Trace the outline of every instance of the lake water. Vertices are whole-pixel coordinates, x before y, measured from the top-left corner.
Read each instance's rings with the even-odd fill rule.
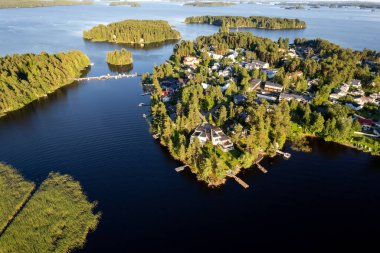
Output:
[[[149,103],[149,98],[141,96],[142,90],[138,79],[114,80],[85,82],[68,86],[43,99],[0,119],[0,160],[16,166],[27,178],[39,182],[52,170],[70,174],[80,181],[91,200],[98,200],[103,216],[97,231],[89,235],[87,244],[81,252],[194,252],[240,252],[244,249],[295,250],[332,246],[343,248],[361,245],[378,247],[378,237],[380,230],[380,159],[345,147],[321,141],[313,141],[313,153],[292,152],[293,156],[289,161],[278,158],[264,160],[263,164],[270,172],[264,175],[253,168],[242,172],[241,177],[251,186],[247,191],[230,179],[225,186],[210,190],[187,171],[179,174],[173,170],[178,165],[149,134],[147,122],[142,116],[150,108],[136,106],[141,102]],[[182,23],[186,16],[207,14],[258,15],[301,18],[308,23],[308,29],[299,31],[280,31],[252,30],[255,34],[275,39],[279,37],[321,37],[354,49],[368,48],[380,51],[380,13],[356,9],[339,9],[285,10],[275,6],[246,4],[223,8],[197,8],[165,3],[143,3],[141,8],[109,7],[104,5],[0,10],[0,55],[15,53],[48,51],[53,52],[71,49],[82,49],[95,63],[88,75],[93,76],[111,72],[105,62],[105,52],[120,46],[110,44],[85,42],[81,37],[81,31],[97,24],[131,18],[167,20],[179,30],[185,39],[194,39],[197,35],[213,34],[218,28],[206,25],[186,25]],[[131,49],[134,59],[133,72],[150,72],[154,64],[163,63],[172,53],[173,43],[158,48],[144,49]]]

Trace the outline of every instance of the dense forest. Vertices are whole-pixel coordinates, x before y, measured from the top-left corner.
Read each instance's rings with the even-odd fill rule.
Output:
[[[216,7],[231,6],[235,5],[238,3],[228,2],[192,2],[190,3],[185,3],[184,6],[204,7]]]
[[[302,29],[306,28],[306,23],[298,19],[278,18],[273,18],[262,16],[252,16],[248,17],[236,16],[193,16],[185,19],[185,23],[189,23],[193,24],[200,23],[209,24],[219,26],[225,25],[231,28],[249,28],[272,29]]]
[[[70,0],[0,0],[0,8],[23,8],[42,7],[59,6],[80,5],[86,5],[93,4],[93,0],[84,0],[80,1]]]
[[[115,50],[110,52],[107,52],[106,59],[107,63],[113,65],[121,66],[124,65],[128,65],[133,63],[132,54],[131,52],[123,48],[124,49],[119,50]]]
[[[6,223],[6,229],[0,230],[0,252],[14,253],[25,252],[49,252],[66,253],[84,246],[86,239],[88,233],[96,229],[98,223],[100,218],[100,213],[93,212],[97,204],[88,201],[79,183],[69,176],[56,173],[50,173],[47,179],[46,178],[34,193],[34,183],[27,181],[13,168],[0,163],[0,206],[2,211],[1,220],[2,229]]]
[[[87,31],[83,31],[83,37],[88,40],[91,40],[95,42],[111,42],[115,43],[138,44],[145,44],[157,42],[162,42],[170,40],[178,40],[180,37],[180,33],[172,28],[167,21],[159,20],[127,20],[113,23],[106,25],[99,25],[94,27]]]
[[[40,54],[20,54],[8,55],[0,58],[0,116],[10,111],[16,110],[33,101],[48,94],[65,85],[72,83],[74,78],[79,77],[84,69],[90,65],[90,60],[83,52],[75,51],[62,52],[55,54],[50,54],[43,52]]]
[[[378,63],[379,54],[373,51],[365,50],[360,52],[342,48],[328,41],[296,39],[294,46],[298,48],[310,48],[310,53],[302,58],[287,58],[287,51],[290,47],[289,40],[280,38],[277,42],[245,33],[220,32],[211,36],[200,36],[194,41],[181,41],[175,48],[170,61],[154,68],[152,75],[143,75],[143,82],[153,84],[151,103],[152,118],[151,131],[158,136],[161,144],[165,146],[174,158],[189,165],[199,180],[205,181],[210,185],[222,184],[230,170],[235,174],[242,168],[250,168],[261,152],[273,156],[276,149],[281,149],[287,140],[292,140],[295,149],[308,150],[306,136],[313,136],[340,143],[370,152],[375,155],[380,155],[380,140],[354,134],[362,129],[358,122],[353,120],[353,114],[374,113],[379,112],[379,107],[374,104],[366,105],[363,110],[355,112],[346,106],[328,101],[328,94],[342,82],[347,82],[354,78],[362,79],[364,89],[378,90],[379,74],[376,74],[376,67],[370,68],[359,63],[368,58]],[[268,62],[279,70],[273,81],[283,85],[287,92],[304,95],[308,87],[306,76],[320,81],[309,91],[313,98],[309,103],[281,100],[277,104],[258,99],[255,92],[248,92],[249,80],[255,77],[267,82],[268,77],[257,69],[248,70],[238,63],[244,58]],[[221,128],[233,141],[236,150],[225,152],[208,142],[202,146],[198,140],[190,141],[190,136],[201,122],[208,122]],[[232,75],[228,80],[209,69],[216,61],[206,53],[211,48],[220,55],[227,55],[230,49],[238,49],[239,54],[234,63],[226,57],[217,62],[222,68],[231,67]],[[185,80],[185,84],[174,94],[169,102],[162,102],[163,89],[160,83],[171,78]],[[195,56],[201,60],[189,77],[186,68],[182,63],[186,56]],[[240,94],[246,97],[244,104],[235,104],[234,97]],[[297,78],[288,78],[289,74],[296,71],[303,71],[304,75]],[[229,87],[224,91],[220,89],[228,81]],[[207,91],[202,87],[202,83],[208,83]],[[319,61],[313,58],[315,52],[319,55]]]

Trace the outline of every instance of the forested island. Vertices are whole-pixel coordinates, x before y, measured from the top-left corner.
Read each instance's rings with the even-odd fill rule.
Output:
[[[93,0],[77,0],[79,1],[71,0],[0,0],[0,8],[24,8],[43,7],[60,6],[81,5],[89,5],[94,3]]]
[[[137,44],[146,44],[180,39],[180,33],[172,28],[167,21],[159,20],[127,20],[123,21],[107,24],[109,25],[99,25],[94,27],[87,31],[84,31],[83,34],[84,39],[90,40],[94,42],[110,42],[114,43]]]
[[[204,7],[216,7],[231,6],[235,5],[238,3],[228,2],[192,2],[190,3],[185,3],[184,6]]]
[[[237,174],[242,168],[249,168],[264,155],[274,156],[284,145],[286,141],[291,141],[295,150],[309,151],[308,138],[322,138],[327,141],[336,142],[368,152],[374,155],[380,155],[380,65],[380,53],[368,50],[358,51],[343,48],[328,41],[319,39],[315,40],[297,39],[290,45],[289,40],[280,38],[277,42],[264,38],[257,37],[249,33],[235,33],[222,31],[211,36],[199,36],[195,42],[183,41],[176,46],[170,61],[154,68],[152,75],[146,74],[142,77],[144,86],[151,90],[151,130],[153,134],[174,158],[190,166],[192,172],[196,174],[198,179],[212,186],[223,184],[228,175]]]
[[[261,16],[252,16],[248,17],[236,16],[193,16],[185,19],[185,23],[194,24],[209,24],[218,26],[222,26],[224,25],[230,28],[248,28],[271,29],[275,30],[288,29],[302,29],[306,28],[306,23],[298,19],[278,18],[273,18]]]
[[[113,6],[128,6],[135,7],[139,7],[142,5],[138,2],[128,1],[121,1],[115,2],[117,1],[113,1],[108,5]]]
[[[55,54],[50,54],[43,52],[40,54],[20,54],[8,55],[0,58],[0,117],[8,112],[16,110],[39,98],[43,97],[61,87],[73,82],[73,78],[79,77],[82,73],[90,64],[90,60],[85,54],[80,51],[72,50],[74,51],[62,52]]]
[[[107,52],[106,59],[107,63],[113,65],[120,66],[129,65],[133,63],[132,55],[131,52],[123,48],[124,49],[119,50],[115,50],[110,52]]]
[[[365,9],[380,9],[380,3],[379,3],[372,1],[373,2],[367,1],[369,2],[363,1],[311,1],[302,3],[295,2],[291,2],[279,3],[279,5],[292,6],[308,6],[314,8],[324,7],[335,8],[345,8],[349,7]]]
[[[50,173],[49,175],[35,191],[35,183],[26,180],[13,168],[7,165],[0,163],[0,205],[2,213],[0,219],[0,252],[14,253],[25,252],[49,252],[66,253],[84,246],[86,239],[88,233],[95,230],[100,218],[100,214],[93,211],[97,204],[88,201],[79,183],[69,176],[56,173]]]

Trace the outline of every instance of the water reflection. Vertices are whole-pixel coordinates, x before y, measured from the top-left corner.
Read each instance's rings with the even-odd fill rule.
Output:
[[[125,65],[117,65],[109,64],[108,62],[108,67],[111,72],[116,73],[126,73],[130,72],[133,68],[133,64]]]

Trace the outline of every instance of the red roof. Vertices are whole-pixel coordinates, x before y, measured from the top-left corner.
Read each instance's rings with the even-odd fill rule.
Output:
[[[362,118],[358,117],[357,119],[360,124],[361,125],[365,125],[372,126],[374,122],[370,119]]]

